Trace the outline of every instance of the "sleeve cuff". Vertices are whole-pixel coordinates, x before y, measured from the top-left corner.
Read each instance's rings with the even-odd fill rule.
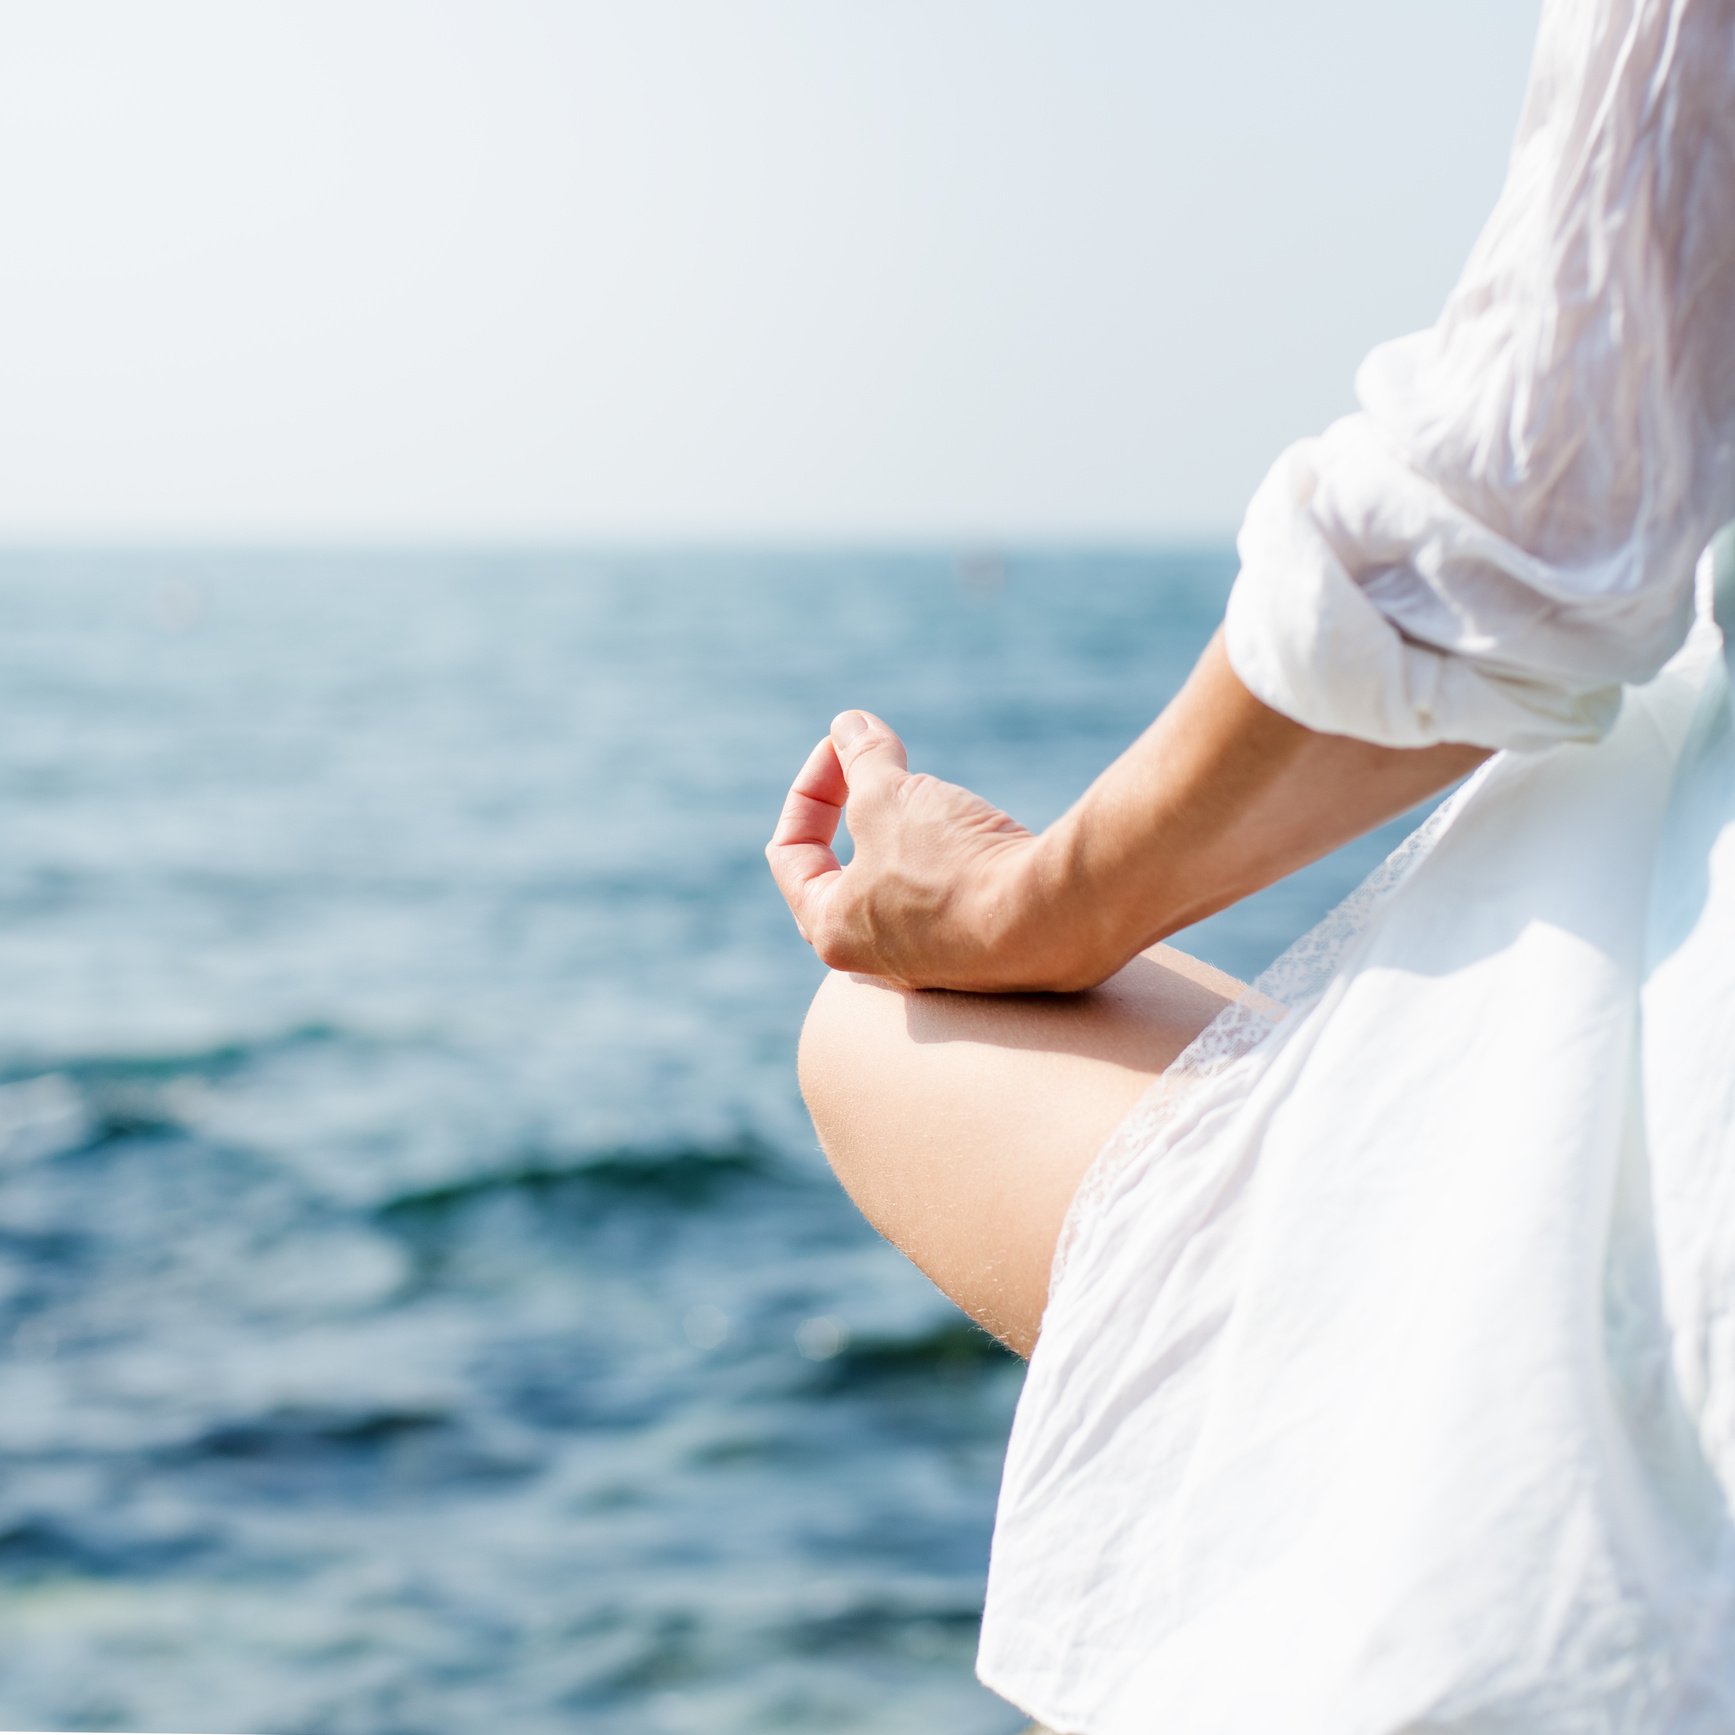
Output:
[[[1405,636],[1350,574],[1321,530],[1312,511],[1317,439],[1295,445],[1280,457],[1251,503],[1238,543],[1241,568],[1229,599],[1225,630],[1227,657],[1238,678],[1262,702],[1310,729],[1406,749],[1448,741],[1497,748],[1533,749],[1571,740],[1595,740],[1607,732],[1620,708],[1621,688],[1608,684],[1583,692],[1481,666],[1473,658],[1423,645]]]

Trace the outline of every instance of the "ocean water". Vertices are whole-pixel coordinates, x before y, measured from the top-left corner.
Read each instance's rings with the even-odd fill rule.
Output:
[[[760,851],[790,775],[837,708],[865,704],[901,728],[917,765],[972,785],[1034,825],[1051,820],[1175,690],[1222,609],[1232,551],[1104,555],[38,554],[0,556],[0,1727],[355,1734],[853,1731],[1007,1735],[1022,1719],[973,1683],[971,1665],[997,1476],[1021,1371],[870,1232],[827,1177],[794,1087],[793,1039],[819,973],[767,879]],[[1401,826],[1196,929],[1187,943],[1236,973],[1252,973],[1359,878]]]

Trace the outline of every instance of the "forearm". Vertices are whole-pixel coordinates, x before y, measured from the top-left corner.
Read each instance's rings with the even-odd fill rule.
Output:
[[[1482,748],[1452,745],[1396,750],[1309,731],[1256,700],[1231,670],[1218,636],[1173,704],[1040,838],[966,789],[908,770],[904,746],[888,725],[866,713],[842,712],[797,775],[766,851],[769,864],[803,934],[829,967],[887,978],[908,987],[990,992],[1081,989],[1104,981],[1146,946],[1277,879],[1444,788],[1487,756]],[[842,867],[832,845],[846,801],[856,854]]]
[[[1033,918],[1053,939],[1058,986],[1082,986],[1105,979],[1144,947],[1262,888],[1448,786],[1488,757],[1485,748],[1452,744],[1402,750],[1311,731],[1266,706],[1248,691],[1230,666],[1218,634],[1183,689],[1157,720],[1043,836],[1033,862]]]

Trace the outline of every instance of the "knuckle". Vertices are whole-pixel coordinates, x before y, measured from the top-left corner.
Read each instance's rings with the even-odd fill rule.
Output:
[[[846,925],[833,916],[827,915],[810,924],[808,938],[816,955],[829,969],[849,970],[855,962],[856,951]]]

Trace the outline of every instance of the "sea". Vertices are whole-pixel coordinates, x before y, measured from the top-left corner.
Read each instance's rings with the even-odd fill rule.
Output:
[[[1034,827],[1052,821],[1173,695],[1221,615],[1234,550],[13,550],[0,555],[0,1728],[317,1735],[1011,1735],[1024,1721],[971,1673],[998,1476],[1022,1370],[865,1225],[831,1179],[800,1104],[792,1057],[819,971],[769,881],[761,852],[791,775],[839,708],[872,708],[904,734],[914,766],[971,786]],[[1235,974],[1253,974],[1347,891],[1402,833],[1401,821],[1178,939]]]

